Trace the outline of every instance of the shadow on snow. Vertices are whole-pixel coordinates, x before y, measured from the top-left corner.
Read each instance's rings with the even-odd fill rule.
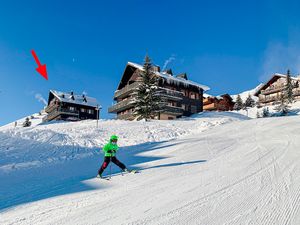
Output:
[[[2,159],[0,162],[0,168],[12,162],[16,162],[16,167],[12,167],[6,172],[0,170],[0,211],[22,204],[32,202],[62,195],[96,189],[107,188],[102,186],[100,180],[96,188],[82,182],[95,177],[98,169],[101,165],[103,160],[103,155],[99,153],[101,148],[90,148],[75,146],[59,146],[47,143],[43,143],[32,140],[28,140],[22,139],[22,145],[24,149],[24,157],[14,157],[15,153],[19,153],[20,149],[8,146],[5,148],[0,149],[0,155]],[[205,162],[205,160],[194,161],[190,162],[165,164],[146,168],[139,168],[134,165],[159,160],[168,157],[145,155],[147,151],[158,151],[164,148],[180,144],[180,142],[176,143],[172,142],[162,141],[160,142],[149,142],[133,146],[121,147],[117,157],[130,168],[142,170],[163,167],[178,166],[188,164]],[[34,162],[41,162],[38,166],[26,168],[18,167],[23,162],[28,162],[28,160]],[[113,174],[120,172],[119,168],[113,164],[112,169]],[[91,153],[87,157],[83,158],[78,157],[83,153]],[[20,142],[20,138],[14,138],[17,139],[11,142]],[[34,158],[30,158],[27,154],[31,154]],[[5,137],[2,134],[2,138],[13,138],[11,137]],[[44,151],[45,155],[40,154]],[[107,175],[108,170],[104,171]],[[31,146],[31,149],[25,146]]]

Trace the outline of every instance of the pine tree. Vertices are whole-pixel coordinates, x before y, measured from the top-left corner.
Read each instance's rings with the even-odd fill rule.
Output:
[[[234,106],[234,110],[239,110],[243,108],[243,102],[240,96],[241,95],[238,95],[236,101],[235,105]]]
[[[284,93],[281,93],[280,100],[280,104],[275,107],[274,109],[278,112],[283,116],[287,115],[287,114],[289,111],[290,106],[285,102],[287,101],[285,96]]]
[[[27,127],[31,126],[31,122],[28,117],[27,117],[24,122],[23,125],[23,127]]]
[[[263,109],[262,117],[269,117],[270,116],[269,109],[268,107],[264,108]]]
[[[293,91],[294,85],[292,83],[290,74],[290,70],[287,71],[286,83],[285,90],[285,95],[287,96],[285,96],[288,103],[293,103],[294,99]]]
[[[249,94],[245,102],[245,107],[254,107],[255,106],[255,102],[250,95],[251,94]]]
[[[133,99],[135,106],[133,113],[137,119],[143,119],[147,120],[154,117],[158,115],[158,113],[162,111],[162,107],[164,103],[162,98],[160,97],[158,88],[158,77],[154,76],[153,69],[150,58],[146,55],[144,64],[143,69],[140,74],[141,78],[141,83],[133,94]]]

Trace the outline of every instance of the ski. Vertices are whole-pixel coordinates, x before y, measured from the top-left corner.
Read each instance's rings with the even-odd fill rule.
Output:
[[[101,178],[102,177],[96,176],[96,178],[102,180],[100,179],[105,180],[109,180],[107,181],[111,180],[112,177],[121,175],[124,176],[126,174],[133,174],[140,173],[140,171],[136,170],[129,170],[125,172],[123,172],[115,173],[110,176],[111,175],[106,175]]]

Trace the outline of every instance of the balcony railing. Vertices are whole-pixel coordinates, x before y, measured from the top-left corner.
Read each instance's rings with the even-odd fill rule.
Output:
[[[259,102],[264,103],[266,103],[276,101],[280,101],[280,97],[275,96],[273,97],[261,97],[259,98]]]
[[[274,101],[277,102],[275,101],[280,101],[280,96],[270,96],[266,95],[268,96],[261,95],[263,96],[259,96],[259,102],[264,103],[266,103]],[[297,89],[293,89],[293,95],[296,96],[300,96],[300,90],[298,87]]]
[[[285,88],[285,85],[277,85],[275,86],[270,86],[268,89],[264,90],[261,91],[261,94],[268,94],[275,93],[281,91]]]
[[[294,97],[295,96],[299,96],[300,94],[300,89],[294,89],[293,92]]]
[[[127,99],[117,103],[112,106],[108,108],[108,112],[111,113],[116,113],[120,111],[122,111],[126,109],[131,108],[134,103],[132,98],[129,98]]]
[[[62,115],[62,114],[71,116],[75,117],[79,117],[79,111],[77,110],[72,110],[64,109],[59,107],[55,110],[51,111],[46,117],[44,117],[43,121],[48,121],[54,119],[60,115]]]
[[[211,103],[209,104],[203,105],[203,110],[211,110],[216,109],[216,104],[215,103]]]
[[[159,88],[158,91],[158,95],[162,97],[166,97],[164,98],[171,100],[178,101],[182,100],[184,95],[183,94],[182,92],[177,91],[165,88]]]
[[[168,106],[164,106],[163,108],[163,112],[166,113],[172,114],[175,115],[182,115],[184,110],[182,109],[184,108],[172,106],[166,105]]]
[[[114,95],[114,99],[121,97],[126,97],[126,95],[128,95],[134,91],[140,84],[139,82],[134,82],[134,83],[127,85],[123,88],[119,90],[115,91]]]
[[[125,120],[128,119],[126,120],[130,119],[134,119],[134,115],[132,113],[128,113],[126,114],[121,114],[123,115],[119,114],[117,117],[119,119]]]

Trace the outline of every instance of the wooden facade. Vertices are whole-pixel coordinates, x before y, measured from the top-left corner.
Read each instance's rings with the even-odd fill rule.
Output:
[[[49,93],[48,104],[44,111],[49,114],[42,120],[45,122],[55,120],[62,120],[75,121],[89,119],[99,119],[99,112],[101,107],[98,106],[96,99],[83,95],[76,95],[72,92],[68,93],[60,92],[51,90]]]
[[[274,74],[272,78],[265,84],[260,87],[256,92],[257,93],[253,94],[259,98],[258,102],[260,106],[276,104],[280,102],[280,99],[281,95],[285,88],[286,84],[286,75],[280,74]],[[299,84],[300,80],[299,77],[291,77],[291,80],[294,87],[293,89],[293,93],[295,98],[295,100],[300,100],[300,91]]]
[[[203,85],[197,84],[188,80],[186,74],[180,74],[177,76],[173,76],[171,69],[166,72],[161,72],[159,67],[155,65],[153,75],[158,76],[159,78],[159,94],[168,100],[162,111],[156,119],[165,120],[170,120],[185,116],[189,116],[195,113],[201,112],[203,109],[203,103],[202,101],[203,91],[210,89]],[[133,114],[134,107],[134,103],[131,96],[141,82],[140,74],[143,69],[144,68],[140,65],[132,63],[128,63],[122,77],[117,89],[114,94],[114,100],[116,103],[108,109],[108,113],[116,113],[118,119],[123,119],[132,120],[135,118]]]
[[[229,111],[233,110],[234,103],[233,100],[229,94],[225,94],[218,97],[208,96],[203,98],[203,110],[210,111]]]

